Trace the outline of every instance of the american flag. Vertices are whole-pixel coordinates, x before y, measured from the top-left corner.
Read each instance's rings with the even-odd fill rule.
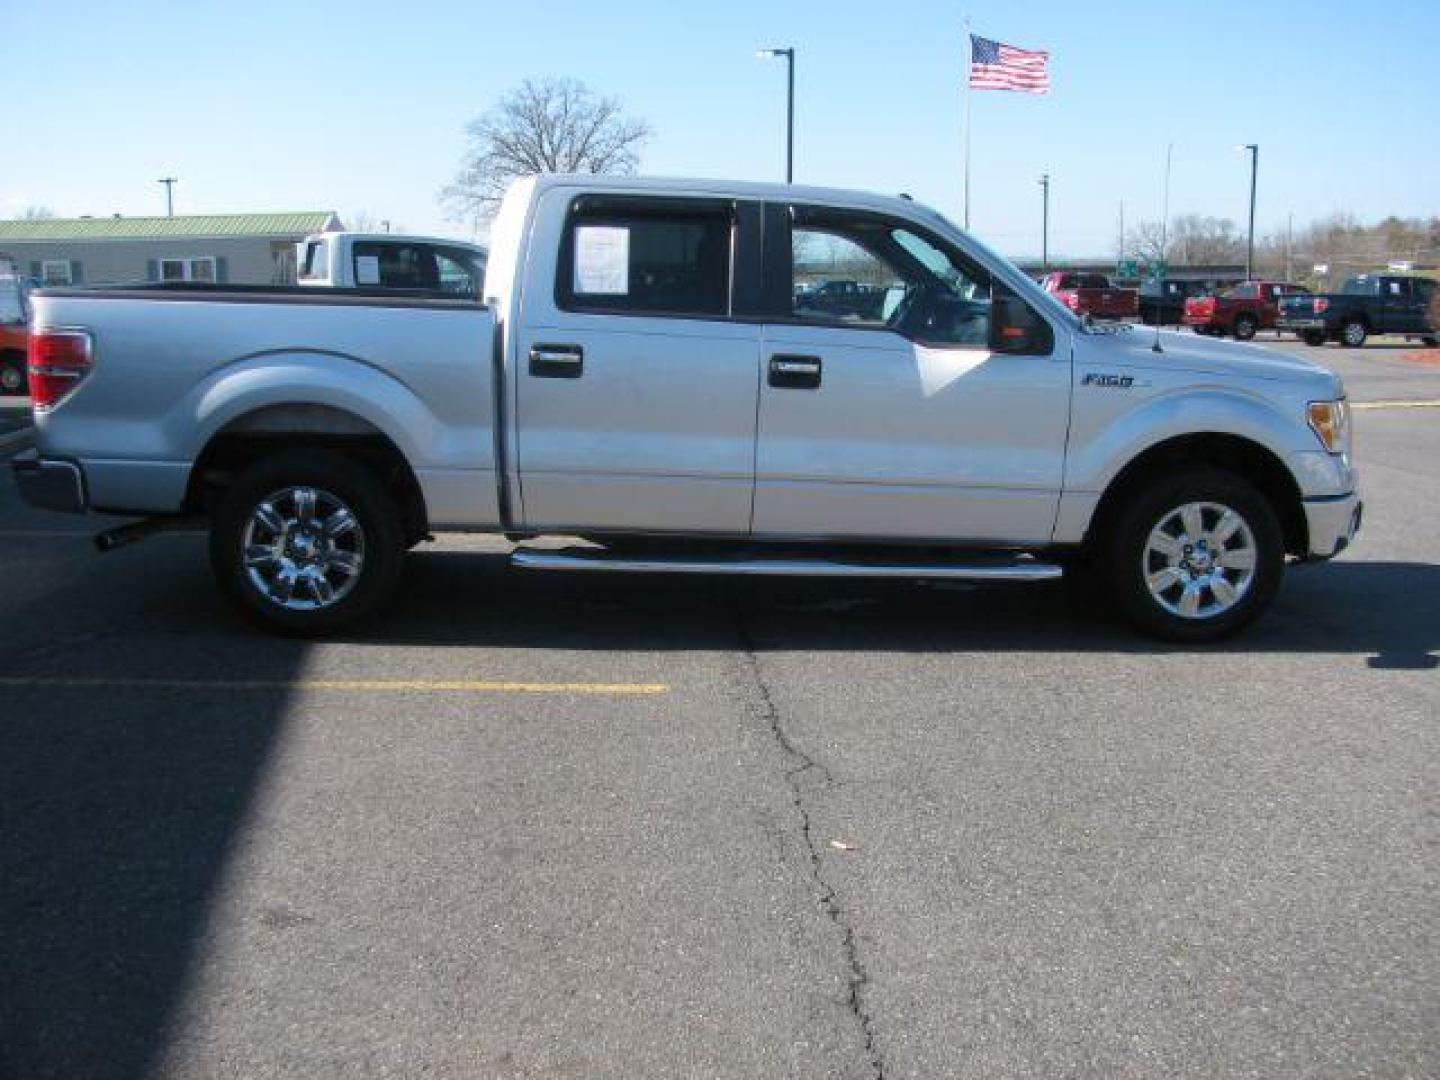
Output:
[[[976,89],[1010,90],[1038,94],[1048,94],[1049,82],[1047,67],[1049,55],[1046,51],[1021,49],[971,34],[972,51],[969,87]]]

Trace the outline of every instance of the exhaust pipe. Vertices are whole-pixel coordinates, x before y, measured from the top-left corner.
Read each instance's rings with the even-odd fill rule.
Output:
[[[96,534],[93,539],[96,549],[102,553],[110,552],[162,532],[183,531],[205,528],[205,519],[191,516],[164,516],[144,519],[123,524]]]

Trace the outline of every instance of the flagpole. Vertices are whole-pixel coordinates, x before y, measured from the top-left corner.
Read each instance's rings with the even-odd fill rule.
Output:
[[[968,14],[964,20],[967,56],[965,86],[964,130],[963,221],[964,229],[968,232],[970,227],[971,147],[971,102],[973,95],[971,80],[973,61],[973,40],[970,27],[970,19]]]

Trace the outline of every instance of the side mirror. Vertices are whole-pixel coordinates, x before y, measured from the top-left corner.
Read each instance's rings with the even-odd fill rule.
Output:
[[[1047,355],[1053,350],[1053,336],[1048,323],[1020,298],[1007,290],[997,290],[991,304],[990,335],[989,347],[992,353],[1022,355]]]

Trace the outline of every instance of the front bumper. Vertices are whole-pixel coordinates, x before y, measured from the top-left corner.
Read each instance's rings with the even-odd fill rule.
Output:
[[[1309,537],[1307,559],[1325,559],[1337,555],[1349,545],[1361,527],[1363,515],[1363,504],[1357,492],[1335,497],[1307,499],[1303,502]]]
[[[18,488],[25,501],[38,508],[82,514],[88,508],[84,473],[77,463],[63,460],[41,458],[33,449],[16,456],[12,461],[12,471]]]

